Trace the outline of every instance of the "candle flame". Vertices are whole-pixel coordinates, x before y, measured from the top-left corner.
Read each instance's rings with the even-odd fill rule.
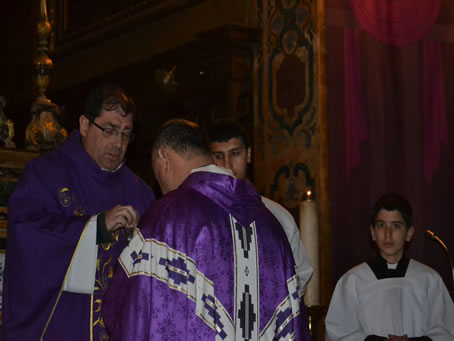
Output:
[[[310,200],[312,192],[310,191],[312,190],[307,190],[306,194],[307,196],[307,200]]]

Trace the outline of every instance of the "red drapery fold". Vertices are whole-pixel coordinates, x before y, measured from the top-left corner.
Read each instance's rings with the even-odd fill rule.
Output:
[[[348,28],[344,28],[344,80],[345,108],[346,156],[346,178],[349,178],[351,170],[360,163],[360,153],[359,146],[361,142],[368,139],[368,133],[363,104],[361,91],[359,31]]]
[[[423,45],[424,63],[424,135],[423,158],[423,171],[426,182],[430,185],[434,171],[438,168],[440,160],[440,150],[441,142],[448,146],[448,137],[446,117],[446,105],[444,84],[442,59],[440,43],[436,42],[424,41]]]
[[[357,19],[366,31],[378,40],[388,44],[401,45],[411,44],[423,38],[428,32],[435,22],[441,5],[441,0],[396,0],[392,1],[386,0],[349,0],[350,5]]]

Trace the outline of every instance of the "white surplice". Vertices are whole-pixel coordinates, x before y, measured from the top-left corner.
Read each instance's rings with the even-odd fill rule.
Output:
[[[326,340],[359,341],[363,340],[369,335],[385,336],[392,335],[414,337],[428,336],[434,341],[443,341],[454,340],[454,304],[439,274],[431,268],[411,258],[404,277],[378,279],[368,264],[363,263],[353,268],[343,275],[338,282],[334,291],[325,321],[326,329]]]

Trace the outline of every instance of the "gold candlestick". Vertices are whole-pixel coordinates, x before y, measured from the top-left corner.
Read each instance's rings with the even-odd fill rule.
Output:
[[[63,111],[46,96],[46,92],[50,82],[50,77],[53,67],[52,61],[48,55],[48,39],[51,32],[51,26],[47,14],[47,5],[46,0],[41,0],[40,5],[40,15],[37,27],[38,44],[37,54],[34,60],[34,65],[36,74],[35,79],[35,84],[37,89],[38,95],[31,107],[31,120],[27,126],[26,131],[26,149],[35,151],[52,149],[62,143],[67,137],[67,131],[59,125],[57,118]]]

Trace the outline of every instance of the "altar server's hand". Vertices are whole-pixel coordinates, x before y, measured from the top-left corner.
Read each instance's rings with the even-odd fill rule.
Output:
[[[112,208],[104,212],[105,216],[105,220],[107,229],[111,232],[116,230],[119,228],[131,228],[136,227],[139,221],[139,214],[135,208],[130,205],[121,206],[123,205],[117,205]]]

